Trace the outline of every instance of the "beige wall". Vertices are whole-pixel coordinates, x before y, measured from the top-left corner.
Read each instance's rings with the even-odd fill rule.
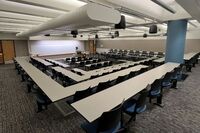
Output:
[[[26,40],[15,40],[14,42],[15,46],[15,50],[17,58],[19,56],[28,56],[29,55],[28,48],[28,41]]]
[[[143,50],[150,51],[165,52],[166,40],[164,39],[160,40],[99,40],[97,44],[97,47],[100,48],[107,48],[126,49]],[[188,39],[186,42],[185,52],[198,51],[200,51],[200,39]]]

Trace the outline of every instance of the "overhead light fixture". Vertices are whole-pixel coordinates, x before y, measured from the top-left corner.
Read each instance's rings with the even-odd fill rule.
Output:
[[[46,34],[43,36],[50,36],[50,34]]]
[[[115,33],[115,37],[119,37],[119,31],[115,31],[114,35]]]
[[[99,37],[97,33],[95,36],[95,39],[98,39]]]
[[[167,5],[163,2],[160,0],[150,0],[153,2],[162,7],[168,11],[174,14],[177,12],[174,10],[174,9]]]
[[[77,30],[73,30],[74,31],[71,31],[72,36],[73,34],[73,38],[76,38],[78,34],[78,31]]]
[[[126,23],[125,16],[121,15],[121,19],[119,24],[115,24],[115,29],[125,29],[126,27]]]
[[[157,25],[151,25],[149,29],[149,33],[152,34],[156,34],[158,32],[158,28]]]
[[[147,38],[148,35],[145,33],[143,34],[143,38]]]

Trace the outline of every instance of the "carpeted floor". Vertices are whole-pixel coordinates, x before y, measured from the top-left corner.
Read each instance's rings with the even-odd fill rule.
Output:
[[[84,132],[80,127],[81,123],[86,122],[78,113],[74,113],[67,117],[63,117],[61,114],[53,104],[49,106],[49,109],[45,111],[40,113],[36,113],[36,105],[33,94],[26,94],[26,85],[20,82],[20,76],[17,75],[14,69],[14,65],[1,65],[0,68],[0,133],[80,133]],[[164,105],[163,109],[157,106],[148,105],[147,111],[141,114],[137,115],[137,120],[129,126],[129,132],[134,133],[200,133],[200,69],[200,65],[197,65],[196,68],[193,68],[192,73],[188,73],[189,77],[182,83],[178,83],[179,90],[172,89],[165,91],[163,101]]]

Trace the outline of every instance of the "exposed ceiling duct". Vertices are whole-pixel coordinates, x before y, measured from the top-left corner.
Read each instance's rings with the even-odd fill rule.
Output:
[[[200,1],[198,0],[176,0],[176,2],[182,6],[192,17],[200,22],[200,14],[199,16],[200,12]]]
[[[160,0],[150,0],[153,2],[162,7],[168,11],[174,14],[177,12],[174,10],[174,9],[167,5],[163,2]]]
[[[63,27],[67,30],[74,30],[93,27],[98,26],[109,25],[113,24],[117,24],[120,22],[121,18],[120,12],[111,8],[110,8],[100,5],[94,3],[90,3],[77,9],[66,14],[64,14],[54,19],[48,21],[43,24],[42,24],[27,31],[23,32],[17,34],[17,36],[31,36],[40,34],[45,31],[51,30],[57,28]]]

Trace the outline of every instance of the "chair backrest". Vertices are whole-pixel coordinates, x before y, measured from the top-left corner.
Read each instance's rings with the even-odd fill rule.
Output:
[[[75,70],[72,69],[71,72],[76,73]]]
[[[137,100],[136,104],[136,108],[143,107],[146,103],[146,99],[148,95],[148,90],[146,88],[140,92],[140,95]]]
[[[156,79],[151,85],[151,90],[149,91],[152,91],[161,90],[162,86],[162,79]]]
[[[170,82],[173,74],[172,72],[167,72],[164,77],[163,80],[163,82]]]
[[[110,88],[110,81],[106,81],[108,82],[100,82],[97,87],[96,92],[99,92],[103,90],[108,88],[109,86]]]
[[[105,62],[104,61],[103,66],[108,66],[109,64],[109,62]]]
[[[88,89],[80,91],[76,91],[76,93],[75,93],[73,98],[73,102],[75,102],[89,96],[92,94],[92,89],[89,87]]]
[[[96,65],[95,64],[91,64],[90,69],[91,70],[95,69]]]
[[[132,77],[136,76],[136,72],[135,71],[131,71],[128,76],[128,78],[132,78]]]
[[[116,83],[119,83],[124,81],[125,80],[126,80],[127,75],[123,75],[125,76],[120,76],[116,79]]]
[[[92,79],[97,78],[99,75],[93,75],[89,78]]]
[[[80,72],[76,72],[77,74],[82,76],[83,74]]]
[[[109,63],[109,65],[110,67],[113,63],[111,60]]]
[[[90,64],[90,60],[88,60],[87,59],[86,64]]]
[[[115,108],[110,111],[106,112],[104,112],[98,120],[98,124],[97,131],[98,133],[100,132],[104,132],[112,130],[114,128],[118,127],[119,125],[120,122],[121,124],[122,116],[122,107],[123,103],[121,104]],[[119,128],[121,128],[120,126]]]

